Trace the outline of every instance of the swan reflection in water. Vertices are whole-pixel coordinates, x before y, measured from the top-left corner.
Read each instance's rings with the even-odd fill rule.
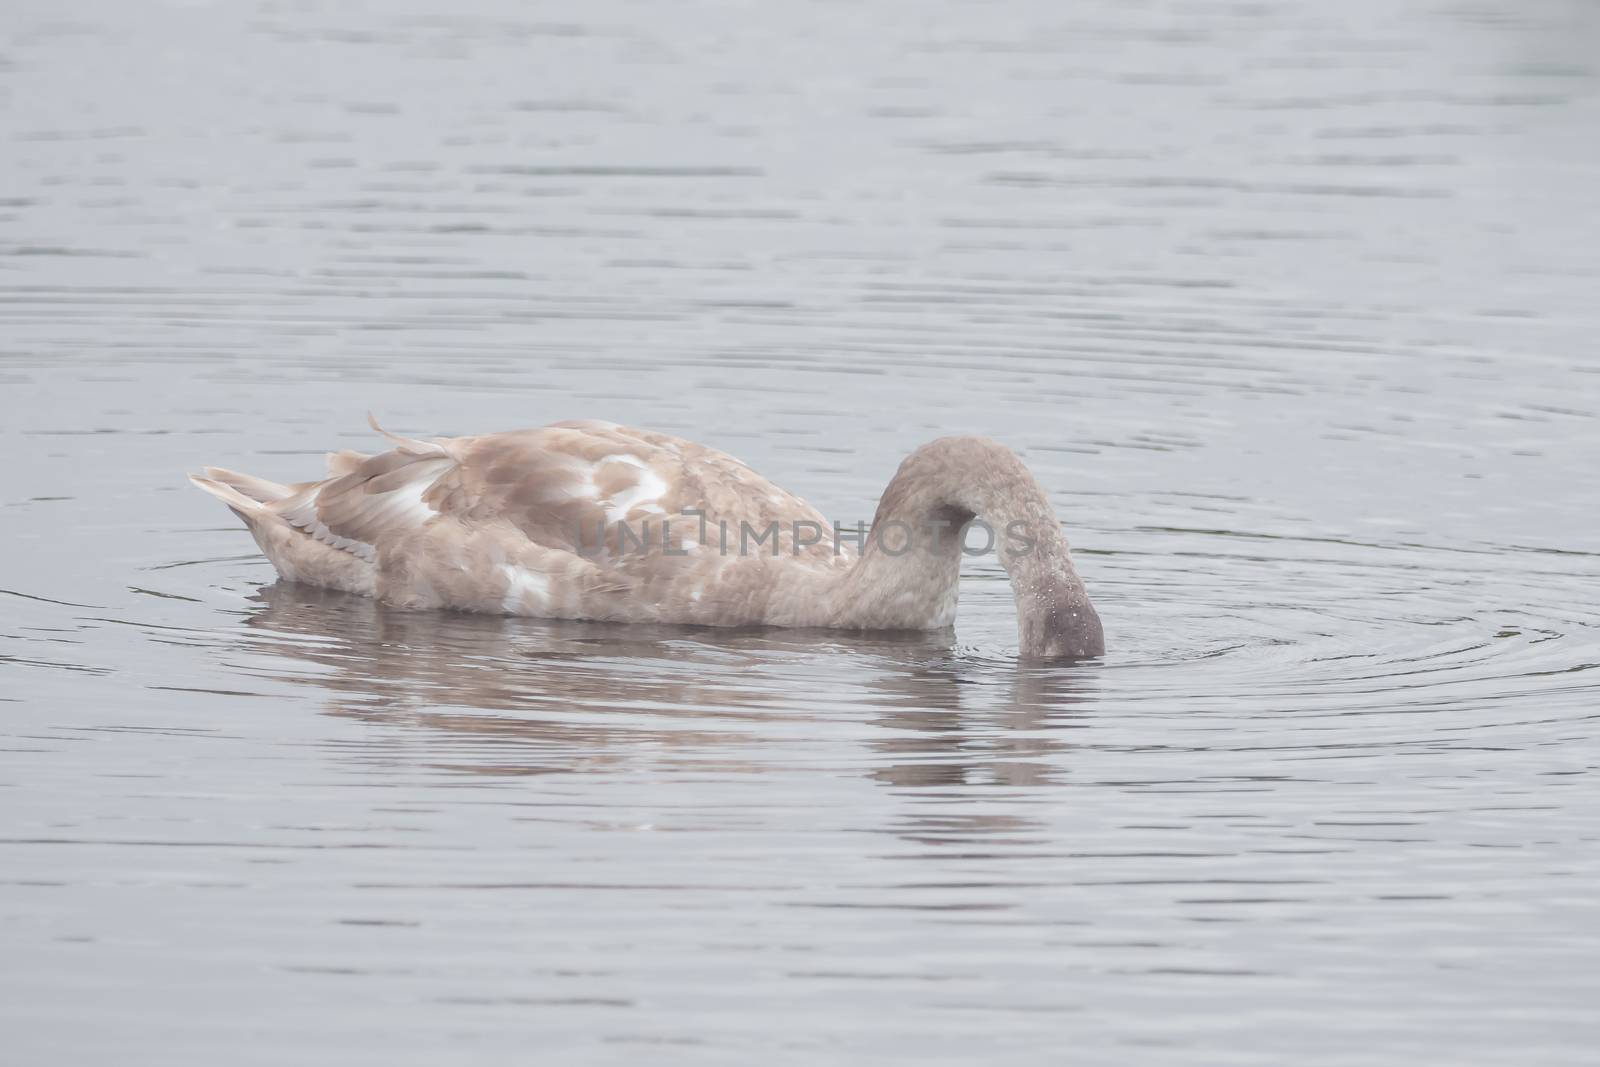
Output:
[[[953,648],[949,633],[848,633],[770,629],[742,631],[556,621],[391,609],[368,598],[279,581],[258,590],[238,641],[252,655],[245,671],[326,690],[329,714],[386,727],[362,745],[361,758],[407,761],[440,770],[502,776],[597,772],[652,760],[670,770],[747,774],[837,757],[838,733],[822,723],[865,723],[875,728],[861,773],[887,786],[928,794],[987,784],[1019,788],[1057,785],[1068,772],[1071,731],[1086,726],[1085,703],[1093,694],[1093,667],[1020,667],[1010,658],[983,659]],[[969,816],[945,812],[908,831],[920,839],[951,841],[1025,828],[1015,817]]]

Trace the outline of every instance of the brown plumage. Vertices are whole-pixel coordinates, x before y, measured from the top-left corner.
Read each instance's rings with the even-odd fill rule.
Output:
[[[407,609],[443,608],[540,617],[729,626],[762,625],[859,629],[935,629],[951,626],[956,609],[962,526],[976,518],[988,523],[1016,594],[1022,651],[1028,657],[1082,657],[1104,652],[1099,620],[1071,563],[1065,538],[1043,491],[1014,452],[976,436],[941,438],[908,456],[882,496],[869,539],[858,549],[813,508],[724,453],[680,438],[591,420],[520,431],[421,442],[382,431],[397,447],[373,456],[348,451],[329,454],[327,479],[288,487],[213,467],[190,479],[231,506],[284,579],[364,594]]]

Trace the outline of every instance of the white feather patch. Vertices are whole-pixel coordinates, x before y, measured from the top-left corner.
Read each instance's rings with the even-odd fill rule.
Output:
[[[550,576],[511,564],[504,564],[499,568],[509,584],[502,600],[502,609],[509,614],[536,614],[547,609],[550,601]]]
[[[639,472],[633,485],[616,492],[602,501],[606,509],[607,520],[611,522],[622,521],[628,513],[637,508],[647,510],[653,513],[662,513],[663,509],[656,503],[668,490],[667,482],[637,457],[627,454],[607,456],[599,463],[621,463],[637,468]]]
[[[380,495],[384,501],[383,511],[385,515],[413,525],[421,525],[439,513],[424,503],[423,496],[433,483],[432,476],[409,481],[404,485],[388,493]]]

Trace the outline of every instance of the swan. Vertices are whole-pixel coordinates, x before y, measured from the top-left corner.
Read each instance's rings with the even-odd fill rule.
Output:
[[[594,420],[568,421],[528,430],[422,441],[391,433],[368,420],[395,447],[377,454],[330,452],[326,479],[287,486],[213,466],[189,479],[233,509],[283,579],[365,595],[403,609],[446,609],[547,618],[724,626],[816,627],[863,630],[931,630],[953,625],[968,524],[979,523],[1008,573],[1016,602],[1021,656],[1026,659],[1074,659],[1104,654],[1102,624],[1070,559],[1068,545],[1045,492],[1018,456],[997,441],[975,436],[940,437],[905,458],[881,497],[871,527],[830,524],[816,509],[721,451],[674,436]]]

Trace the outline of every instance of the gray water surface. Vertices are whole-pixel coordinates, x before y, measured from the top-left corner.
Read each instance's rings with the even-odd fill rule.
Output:
[[[147,1065],[573,1063],[1591,1064],[1600,1036],[1600,533],[1594,475],[1600,466],[1600,7],[1578,0],[1230,3],[596,3],[9,0],[0,16],[0,976],[0,1063]],[[206,462],[289,481],[318,477],[324,450],[374,447],[365,411],[410,434],[475,433],[594,416],[681,434],[730,451],[846,524],[864,518],[905,453],[942,432],[988,433],[1019,449],[1053,496],[1109,635],[1103,662],[1021,670],[1009,590],[992,559],[969,563],[954,637],[695,631],[393,612],[361,599],[279,584],[233,516],[182,479]]]

